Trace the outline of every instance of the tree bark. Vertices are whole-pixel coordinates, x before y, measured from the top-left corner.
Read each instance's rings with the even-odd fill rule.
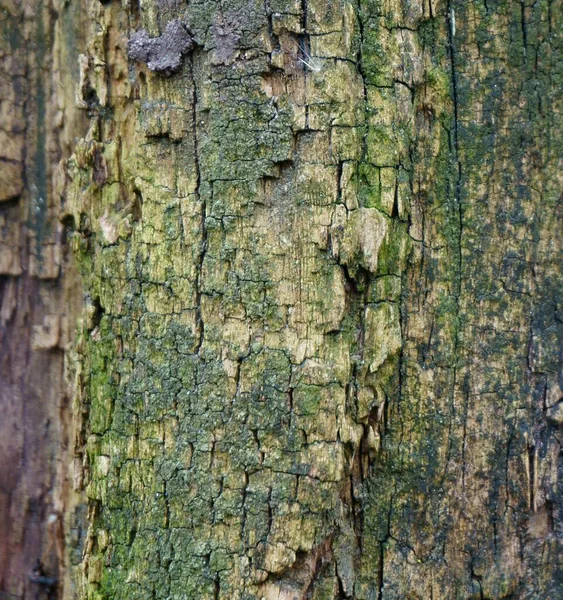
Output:
[[[75,111],[64,109],[74,103],[72,73],[77,60],[68,49],[69,39],[56,50],[62,24],[50,2],[1,0],[0,5],[0,598],[39,598],[50,586],[36,582],[42,570],[48,581],[62,577],[65,560],[64,508],[67,494],[69,442],[68,438],[69,404],[72,393],[64,377],[64,352],[72,337],[81,301],[79,282],[60,221],[60,198],[53,193],[52,177],[61,157],[70,155],[70,147],[75,135],[86,132],[87,119]]]
[[[36,175],[17,180],[1,210],[30,211],[46,196],[53,220],[63,222],[73,254],[49,288],[55,313],[78,319],[77,334],[51,345],[39,364],[19,356],[15,341],[5,346],[32,389],[26,370],[40,364],[37,382],[62,371],[63,349],[73,406],[60,404],[68,389],[60,376],[45,407],[56,407],[57,432],[42,447],[55,447],[62,465],[51,485],[60,516],[58,590],[61,598],[265,600],[558,598],[563,595],[562,526],[563,329],[561,248],[563,156],[561,1],[229,0],[54,1],[38,9],[5,9],[38,33],[47,13],[52,37],[32,53],[24,79],[37,98],[36,107],[8,122],[38,122],[22,134],[21,166]],[[38,306],[32,271],[7,273],[9,284]],[[18,302],[2,326],[9,340],[30,330]],[[25,407],[10,387],[4,404]],[[40,239],[28,256],[45,254],[45,237]],[[27,446],[23,437],[9,446],[7,456]],[[49,131],[52,151],[40,145],[41,131]],[[38,433],[41,425],[20,416],[28,431]],[[73,300],[78,283],[84,291],[80,309]],[[1,580],[6,592],[23,597],[25,593]],[[50,100],[38,88],[51,78]],[[21,472],[37,481],[33,466]]]

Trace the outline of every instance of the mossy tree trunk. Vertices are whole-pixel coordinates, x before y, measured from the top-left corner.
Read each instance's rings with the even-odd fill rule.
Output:
[[[62,159],[46,187],[53,213],[65,224],[84,294],[77,335],[64,349],[74,401],[61,420],[75,453],[59,451],[73,471],[71,491],[63,468],[56,484],[66,527],[59,591],[66,598],[251,600],[557,598],[563,593],[561,455],[563,428],[562,120],[563,50],[561,1],[465,0],[227,0],[54,1],[48,12],[54,36],[47,49],[60,116],[50,136]],[[68,265],[56,289],[71,298],[69,281],[79,281]]]

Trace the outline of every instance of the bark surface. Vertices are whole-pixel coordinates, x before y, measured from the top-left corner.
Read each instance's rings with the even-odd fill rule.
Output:
[[[247,0],[55,1],[49,12],[53,38],[47,48],[61,120],[52,141],[60,163],[44,196],[67,230],[85,295],[76,338],[64,346],[74,401],[59,421],[74,450],[74,489],[65,489],[64,467],[55,485],[64,516],[62,597],[97,599],[309,600],[482,599],[555,599],[563,595],[562,532],[563,339],[561,227],[563,223],[562,1]],[[1,210],[32,210],[31,179],[22,179]],[[53,298],[70,298],[69,286],[79,278],[68,266]],[[61,350],[46,357],[43,369],[60,369]],[[65,386],[57,382],[49,406],[58,406]],[[7,273],[10,286],[26,286],[20,273]],[[26,16],[38,28],[37,12]]]
[[[71,392],[64,378],[64,351],[73,335],[81,300],[79,284],[60,221],[61,199],[53,193],[54,169],[64,155],[68,156],[75,135],[86,132],[86,118],[71,110],[62,112],[74,104],[74,85],[71,72],[75,68],[76,56],[71,60],[70,37],[57,49],[57,39],[61,24],[50,2],[0,0],[0,598],[39,598],[51,587],[32,581],[44,575],[51,580],[62,577],[65,562],[64,515],[68,471],[66,467],[69,450],[68,427]]]

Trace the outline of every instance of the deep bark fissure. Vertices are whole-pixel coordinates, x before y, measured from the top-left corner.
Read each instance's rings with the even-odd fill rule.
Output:
[[[201,173],[199,159],[198,122],[198,115],[197,111],[198,105],[197,89],[195,67],[194,69],[196,53],[193,53],[189,60],[189,65],[190,79],[193,87],[192,96],[192,111],[191,122],[194,150],[194,160],[196,175],[195,196],[196,200],[201,207],[200,221],[201,238],[198,261],[198,266],[196,270],[195,295],[196,295],[196,318],[197,340],[195,353],[198,355],[203,343],[205,328],[201,312],[201,305],[202,285],[201,280],[207,247],[207,231],[206,227],[207,211],[207,204],[205,199],[200,195]]]
[[[456,295],[458,299],[458,312],[459,310],[459,302],[462,291],[462,257],[463,213],[461,196],[462,186],[462,166],[460,158],[459,125],[459,109],[458,78],[456,66],[455,25],[455,11],[453,0],[448,0],[447,7],[447,12],[448,48],[450,63],[450,71],[452,91],[453,117],[453,155],[452,160],[456,166],[455,170],[454,195],[454,204],[458,214],[458,245],[457,249],[458,271],[458,277]]]

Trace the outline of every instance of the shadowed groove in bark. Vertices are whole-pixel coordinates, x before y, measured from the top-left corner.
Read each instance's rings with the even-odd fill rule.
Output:
[[[198,155],[197,110],[198,105],[196,80],[194,70],[194,66],[195,56],[192,54],[190,61],[190,75],[193,87],[192,104],[192,132],[194,147],[194,156],[196,176],[195,189],[195,196],[196,200],[201,206],[201,246],[199,259],[196,272],[196,315],[197,339],[196,355],[201,348],[204,336],[204,323],[201,314],[201,287],[200,283],[207,245],[206,220],[207,215],[206,200],[202,199],[200,194],[201,174]]]

